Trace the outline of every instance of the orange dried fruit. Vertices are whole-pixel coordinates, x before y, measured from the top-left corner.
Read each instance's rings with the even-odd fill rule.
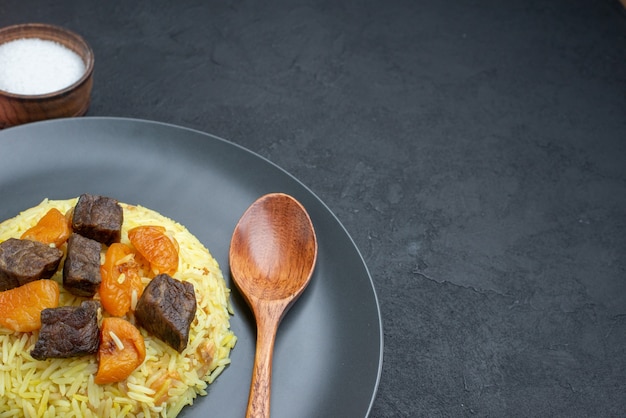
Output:
[[[60,295],[59,285],[56,281],[47,279],[42,279],[28,283],[16,288],[0,292],[0,325],[11,330],[21,332],[30,332],[41,328],[41,311],[47,308],[51,308],[58,307]]]
[[[174,275],[178,268],[179,258],[178,251],[179,247],[176,239],[167,235],[165,227],[160,226],[151,226],[140,226],[129,230],[128,235],[130,241],[137,250],[150,264],[152,271],[155,275],[162,274]]]
[[[104,384],[118,382],[125,380],[136,369],[142,364],[146,356],[145,343],[143,337],[140,332],[135,326],[125,319],[113,317],[103,318],[101,329],[101,339],[98,354],[98,369],[94,379],[95,384]]]
[[[37,224],[27,230],[22,234],[21,239],[28,239],[40,242],[46,244],[53,244],[58,248],[66,242],[71,233],[71,229],[67,219],[58,209],[52,207],[37,223]]]
[[[143,285],[141,279],[140,272],[141,264],[137,260],[137,255],[133,249],[127,245],[120,243],[113,243],[107,250],[104,263],[100,266],[101,278],[102,280],[99,289],[99,294],[103,308],[109,313],[114,316],[124,316],[129,310],[133,309],[133,299],[136,303],[143,291]]]

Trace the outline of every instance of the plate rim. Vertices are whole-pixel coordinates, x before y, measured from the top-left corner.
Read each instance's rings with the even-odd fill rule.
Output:
[[[97,121],[114,123],[141,124],[156,126],[162,126],[168,129],[188,131],[197,135],[208,137],[214,140],[235,148],[240,152],[246,153],[279,171],[295,182],[314,198],[333,219],[345,235],[356,254],[367,276],[372,293],[377,318],[378,348],[379,352],[376,376],[365,417],[370,415],[374,403],[377,397],[382,375],[384,360],[384,330],[379,298],[373,278],[363,255],[345,226],[336,215],[322,199],[305,184],[295,176],[268,158],[244,146],[217,135],[194,128],[180,125],[170,122],[165,122],[141,118],[110,116],[84,116],[80,117],[59,118],[28,123],[14,126],[0,130],[0,150],[3,145],[4,137],[18,131],[27,130],[35,126],[71,123],[82,123],[82,121]]]

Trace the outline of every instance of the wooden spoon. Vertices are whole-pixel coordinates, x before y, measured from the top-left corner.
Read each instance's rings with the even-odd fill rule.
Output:
[[[270,417],[271,374],[274,344],[279,323],[289,308],[302,293],[310,281],[317,257],[317,243],[314,229],[308,214],[301,204],[291,196],[280,193],[271,193],[263,196],[253,203],[242,216],[235,228],[231,242],[229,258],[232,277],[254,314],[257,325],[257,344],[246,417]]]

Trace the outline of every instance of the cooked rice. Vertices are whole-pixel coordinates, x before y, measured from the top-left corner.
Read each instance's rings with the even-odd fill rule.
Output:
[[[194,285],[197,301],[196,317],[191,325],[188,347],[181,353],[139,328],[145,340],[146,352],[145,362],[123,382],[101,385],[93,383],[97,369],[96,355],[64,359],[35,360],[29,355],[38,337],[38,332],[28,333],[14,332],[0,327],[0,418],[7,417],[174,417],[187,405],[192,404],[197,395],[206,395],[207,385],[213,382],[230,362],[229,355],[237,340],[229,327],[230,296],[218,264],[205,247],[183,226],[149,209],[121,203],[124,211],[124,222],[121,242],[129,244],[127,231],[136,226],[154,224],[165,226],[179,244],[179,269],[172,277],[190,282]],[[77,199],[47,200],[0,224],[0,242],[12,237],[18,238],[54,206],[64,214],[76,204]],[[84,298],[73,296],[61,287],[60,305],[78,306]],[[62,266],[52,279],[62,284]],[[132,303],[136,305],[136,295]],[[128,319],[134,323],[132,315]]]

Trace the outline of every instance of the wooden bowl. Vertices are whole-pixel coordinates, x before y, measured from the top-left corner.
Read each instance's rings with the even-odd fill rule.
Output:
[[[0,129],[25,123],[48,119],[81,116],[85,114],[89,107],[93,80],[94,55],[92,50],[82,37],[66,29],[48,24],[31,23],[10,26],[0,29],[0,44],[19,39],[28,38],[38,38],[43,40],[54,41],[64,46],[79,55],[85,65],[85,72],[77,81],[66,87],[51,93],[27,95],[8,92],[0,89]]]

